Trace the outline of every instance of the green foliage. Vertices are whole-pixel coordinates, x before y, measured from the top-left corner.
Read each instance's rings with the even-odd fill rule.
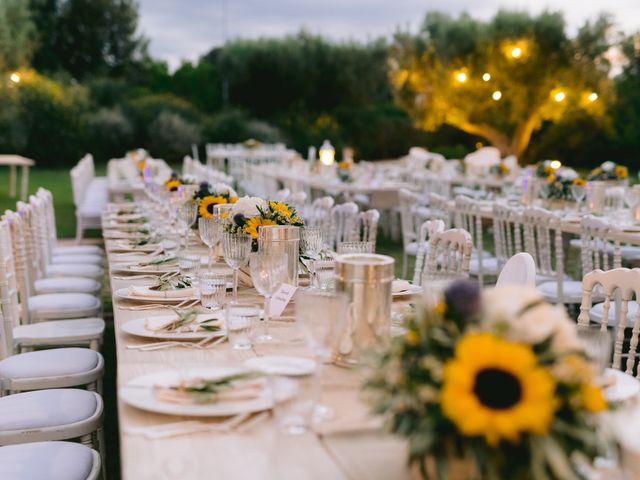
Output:
[[[105,162],[111,158],[121,157],[124,151],[135,148],[133,141],[134,128],[130,121],[122,112],[119,108],[109,109],[103,108],[87,116],[87,151],[94,152],[95,160],[101,162]]]
[[[170,162],[176,163],[189,151],[191,144],[200,142],[200,127],[196,124],[188,121],[178,114],[168,111],[162,111],[153,121],[148,128],[148,143],[150,151],[154,156],[161,157]]]
[[[0,3],[0,71],[5,71],[11,69],[15,69],[27,66],[33,52],[34,45],[33,38],[35,29],[28,6],[23,0],[2,0]]]
[[[33,64],[35,68],[51,72],[64,70],[79,80],[97,74],[123,75],[133,68],[146,54],[146,40],[136,35],[138,16],[137,5],[134,0],[31,0],[30,4],[39,37],[39,46],[36,51]]]

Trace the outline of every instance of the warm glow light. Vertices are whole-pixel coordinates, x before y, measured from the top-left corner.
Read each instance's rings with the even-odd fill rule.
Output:
[[[561,91],[557,91],[559,92],[555,93],[554,97],[553,97],[556,102],[561,102],[565,100],[566,96],[565,92]]]
[[[21,80],[21,78],[19,74],[15,72],[10,75],[10,80],[14,83],[19,83]]]
[[[324,165],[329,166],[334,163],[335,153],[335,149],[328,140],[325,140],[319,150],[320,162]]]
[[[455,77],[458,82],[463,83],[467,81],[468,77],[466,73],[461,71],[461,72],[456,73]]]
[[[559,160],[555,160],[551,161],[550,164],[549,164],[551,168],[556,169],[560,168],[562,164],[561,163]]]
[[[479,149],[483,147],[483,143],[481,142],[476,142],[475,146],[477,150],[478,149]]]
[[[520,47],[516,47],[511,50],[511,56],[514,58],[520,58],[522,55],[522,50]]]
[[[502,95],[501,91],[497,90],[493,92],[492,95],[493,100],[497,101],[501,99]]]
[[[491,79],[491,75],[488,73],[484,73],[482,77],[483,81],[487,82],[488,81]]]
[[[591,102],[593,102],[597,100],[598,98],[598,94],[594,92],[593,91],[590,95],[589,93],[588,100]]]

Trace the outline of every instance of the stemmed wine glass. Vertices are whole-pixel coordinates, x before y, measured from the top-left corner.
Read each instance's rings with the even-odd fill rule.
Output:
[[[578,213],[581,211],[581,206],[582,202],[586,196],[586,186],[576,184],[572,184],[570,188],[571,193],[573,197],[577,204]]]
[[[192,226],[196,222],[198,207],[198,202],[194,200],[190,199],[180,204],[177,210],[177,215],[178,223],[184,232],[184,246],[185,252],[188,248],[189,238],[189,233]]]
[[[317,363],[316,371],[318,386],[318,398],[314,410],[315,421],[330,419],[333,415],[333,409],[321,403],[322,387],[322,364],[331,362],[332,348],[339,343],[348,315],[348,300],[347,295],[341,292],[314,291],[306,290],[299,292],[296,297],[295,312],[296,320],[304,334],[307,345],[313,352]]]
[[[316,280],[315,262],[318,258],[323,246],[322,231],[321,227],[308,227],[308,226],[301,229],[301,248],[303,255],[311,260],[308,265],[310,276],[310,289],[315,288]]]
[[[233,284],[233,295],[232,304],[237,304],[238,272],[240,268],[247,265],[251,251],[252,241],[252,235],[232,233],[223,233],[222,238],[223,256],[228,266],[232,268],[234,273]]]
[[[287,255],[281,254],[264,252],[252,253],[250,259],[250,266],[251,276],[254,286],[258,292],[265,297],[264,306],[263,332],[256,337],[256,341],[264,343],[272,340],[272,336],[268,333],[269,311],[271,297],[285,280],[287,276],[288,270]]]
[[[198,227],[201,239],[209,247],[209,268],[211,268],[215,262],[214,255],[214,247],[220,242],[222,233],[222,224],[218,219],[200,217],[198,221]]]

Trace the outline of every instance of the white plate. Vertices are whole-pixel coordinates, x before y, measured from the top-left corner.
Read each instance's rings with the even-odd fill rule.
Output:
[[[224,328],[224,322],[220,321],[221,330],[216,332],[199,331],[193,332],[188,331],[178,332],[156,332],[145,329],[145,322],[146,318],[139,318],[122,324],[122,330],[131,335],[147,338],[166,340],[185,340],[194,341],[212,337],[218,337],[226,335]],[[197,320],[202,321],[209,319],[217,318],[223,321],[224,315],[222,312],[212,312],[198,315]],[[169,320],[176,317],[175,315],[157,315],[149,318],[153,318],[160,321]]]
[[[140,409],[151,412],[172,415],[204,417],[230,416],[245,413],[257,412],[270,409],[273,405],[272,394],[266,386],[259,396],[254,399],[249,400],[228,402],[226,401],[202,404],[179,404],[160,401],[154,394],[153,387],[157,385],[177,383],[183,376],[177,371],[166,371],[136,378],[118,390],[118,397],[127,404]],[[212,378],[225,376],[243,371],[245,369],[230,367],[213,367],[205,369],[195,369],[188,372],[190,376],[208,377]]]
[[[113,293],[116,297],[127,300],[131,300],[140,302],[157,303],[165,303],[170,304],[179,303],[185,301],[193,301],[197,299],[195,296],[189,297],[169,298],[140,296],[136,295],[129,295],[129,288],[125,287],[117,290]]]
[[[612,402],[624,401],[636,396],[640,393],[640,381],[633,377],[621,371],[609,368],[608,367],[605,371],[606,376],[612,376],[616,379],[614,384],[604,389],[604,395],[607,401]]]
[[[408,281],[400,280],[394,280],[393,284],[398,285],[402,285],[403,290],[393,291],[393,285],[392,286],[392,297],[398,297],[409,296],[421,293],[423,287],[412,285]]]
[[[141,267],[138,265],[133,265],[125,263],[115,263],[111,265],[110,270],[113,273],[143,274],[160,275],[170,272],[179,272],[179,267],[177,261],[176,263],[164,265],[156,265],[154,269],[150,268],[153,266]]]
[[[164,240],[159,243],[150,244],[138,246],[130,246],[114,244],[110,246],[109,251],[114,252],[137,253],[152,252],[162,248],[166,250],[172,250],[178,247],[175,241],[168,240]]]
[[[149,223],[133,223],[131,224],[127,223],[105,222],[103,225],[103,229],[110,229],[122,231],[134,231],[140,229],[149,229]]]
[[[116,230],[103,230],[103,237],[106,239],[113,239],[111,240],[120,239],[138,239],[145,238],[150,235],[138,232],[126,232],[118,229]]]
[[[277,356],[272,356],[255,357],[248,360],[243,364],[249,369],[261,371],[268,374],[275,375],[302,376],[312,374],[316,368],[316,361],[309,359],[300,357],[286,356]]]

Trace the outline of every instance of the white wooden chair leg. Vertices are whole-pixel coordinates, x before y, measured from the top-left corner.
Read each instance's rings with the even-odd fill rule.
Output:
[[[407,276],[408,270],[408,256],[405,252],[403,255],[402,264],[402,277],[404,280]]]

